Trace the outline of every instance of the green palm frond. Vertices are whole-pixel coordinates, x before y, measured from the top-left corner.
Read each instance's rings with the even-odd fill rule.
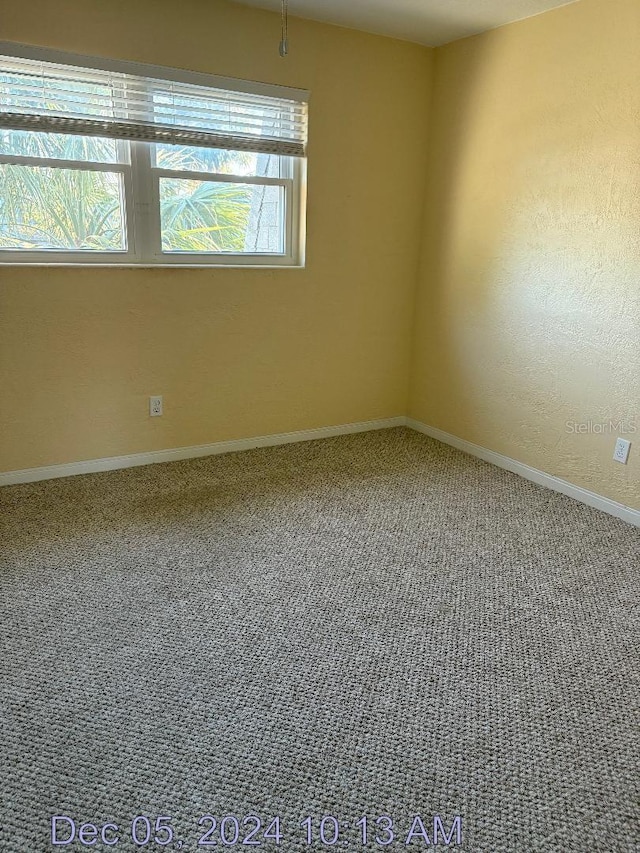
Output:
[[[251,189],[246,185],[166,179],[162,183],[162,196],[161,200],[163,247],[166,251],[243,252],[251,207]]]

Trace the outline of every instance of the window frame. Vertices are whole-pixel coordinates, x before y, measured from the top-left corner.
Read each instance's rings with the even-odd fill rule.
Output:
[[[120,152],[128,151],[128,155],[113,163],[83,160],[72,160],[0,154],[0,164],[7,164],[116,173],[121,175],[123,194],[122,204],[124,233],[127,243],[126,251],[113,251],[49,249],[29,250],[17,248],[0,248],[0,266],[88,266],[211,267],[301,268],[305,266],[306,196],[306,157],[281,157],[290,164],[287,174],[278,178],[168,169],[154,165],[153,142],[133,141],[120,141]],[[161,214],[159,192],[160,177],[283,187],[283,210],[284,249],[283,253],[265,252],[214,252],[162,251]],[[224,78],[179,70],[79,57],[60,52],[14,45],[22,50],[4,51],[25,57],[72,65],[71,58],[82,63],[74,65],[81,74],[83,67],[106,67],[138,73],[142,70],[160,77],[163,71],[171,79],[202,83],[206,80],[213,86]],[[287,92],[286,88],[233,81],[257,92],[265,90]],[[8,47],[7,43],[0,42],[0,50]]]

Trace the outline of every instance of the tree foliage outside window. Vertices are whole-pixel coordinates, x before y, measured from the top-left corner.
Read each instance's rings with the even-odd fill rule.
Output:
[[[44,249],[121,251],[126,248],[123,223],[121,179],[119,173],[5,163],[0,166],[0,247],[37,250]],[[64,135],[3,131],[0,135],[0,152],[14,156],[73,161],[114,162],[117,158],[116,143],[110,140]]]
[[[123,251],[127,249],[122,174],[109,170],[109,164],[121,162],[126,153],[126,144],[109,139],[15,131],[0,131],[0,155],[105,164],[104,170],[10,163],[0,164],[0,248],[31,250],[54,249],[70,251]],[[277,225],[263,224],[265,210],[273,220],[274,187],[188,179],[189,171],[227,175],[271,176],[278,167],[279,157],[223,150],[190,148],[185,146],[158,146],[155,155],[157,168],[185,172],[184,178],[160,178],[160,200],[163,250],[185,252],[240,252],[270,248],[259,244],[259,235],[276,229]],[[276,243],[276,234],[265,242]]]
[[[184,178],[160,178],[160,198],[162,247],[164,251],[235,252],[273,250],[280,238],[278,212],[273,205],[279,203],[277,187],[236,183],[219,183],[188,178],[189,171],[226,175],[269,177],[279,176],[279,158],[271,155],[223,150],[164,145],[155,147],[156,166],[163,169],[187,173]]]

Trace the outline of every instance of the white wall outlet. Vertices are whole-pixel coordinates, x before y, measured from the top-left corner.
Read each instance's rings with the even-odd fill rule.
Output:
[[[157,417],[163,415],[163,398],[160,394],[160,396],[149,396],[149,413],[151,417]]]
[[[616,442],[613,459],[623,464],[627,464],[631,443],[630,441],[619,437]]]

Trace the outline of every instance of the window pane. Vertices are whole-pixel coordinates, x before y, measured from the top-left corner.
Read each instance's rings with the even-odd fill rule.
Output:
[[[56,134],[0,129],[0,154],[46,158],[100,162],[116,162],[128,160],[128,143],[120,143],[116,140],[65,134]]]
[[[54,249],[72,251],[86,250],[105,251],[125,251],[126,247],[123,210],[123,192],[121,176],[116,173],[4,164],[0,166],[0,248],[11,248],[29,250]]]
[[[162,241],[162,250],[168,252],[284,253],[284,189],[279,186],[264,186],[235,183],[166,178],[160,178],[160,194]]]
[[[209,172],[244,176],[280,178],[289,176],[290,158],[277,155],[183,146],[162,144],[154,144],[156,166],[164,169]]]

